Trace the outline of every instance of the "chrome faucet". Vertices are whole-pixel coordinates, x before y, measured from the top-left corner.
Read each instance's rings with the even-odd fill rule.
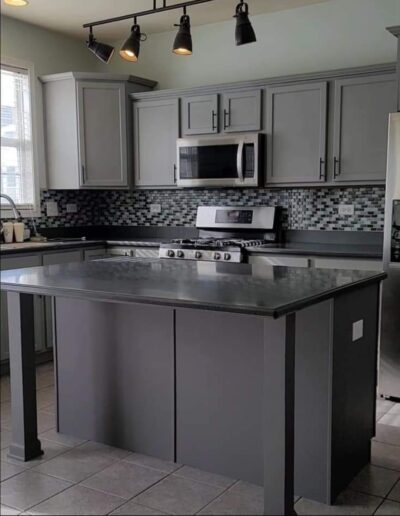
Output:
[[[14,217],[17,220],[23,219],[22,218],[21,214],[17,208],[15,203],[12,198],[5,194],[1,193],[0,192],[0,197],[3,198],[9,202],[13,211]]]

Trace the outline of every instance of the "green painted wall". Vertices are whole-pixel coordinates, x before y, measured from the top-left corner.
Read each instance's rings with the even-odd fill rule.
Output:
[[[108,69],[114,72],[130,73],[159,80],[159,88],[184,87],[311,72],[391,62],[396,58],[396,39],[384,30],[386,26],[400,24],[400,0],[330,0],[324,3],[252,17],[258,40],[256,44],[237,48],[234,43],[234,20],[193,28],[194,55],[190,57],[177,57],[170,52],[176,32],[171,32],[151,35],[146,43],[143,44],[139,64],[126,63],[116,53]],[[144,18],[141,23],[144,32],[146,24]],[[248,1],[251,11],[251,0]]]

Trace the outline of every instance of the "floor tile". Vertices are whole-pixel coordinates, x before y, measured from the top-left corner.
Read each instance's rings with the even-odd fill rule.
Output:
[[[391,408],[390,409],[388,413],[393,414],[400,414],[400,402],[396,402],[398,403],[394,403],[393,407]]]
[[[137,497],[135,501],[140,504],[169,513],[180,515],[189,515],[197,513],[219,495],[224,489],[213,486],[174,476],[169,476],[164,480]]]
[[[249,515],[247,516],[256,515],[262,515],[264,512],[264,503],[258,498],[253,498],[249,496],[243,496],[228,490],[218,498],[209,504],[209,505],[199,512],[199,514],[216,516],[223,515]]]
[[[0,461],[0,481],[2,482],[5,480],[25,471],[25,468],[17,465],[11,464],[7,462]]]
[[[54,386],[54,373],[51,371],[45,371],[47,372],[37,373],[36,378],[36,389],[39,390],[48,387]]]
[[[92,455],[81,452],[77,452],[75,448],[45,463],[35,467],[33,470],[45,474],[76,483],[84,480],[90,476],[101,471],[113,463],[114,459],[100,455],[90,456]]]
[[[255,500],[259,503],[263,504],[264,500],[264,491],[263,487],[248,483],[243,481],[238,481],[234,486],[229,489],[229,491],[236,494],[240,496],[249,497]]]
[[[360,493],[350,490],[345,490],[338,498],[334,506],[330,506],[302,498],[295,504],[295,510],[298,515],[344,515],[348,516],[355,515],[373,515],[375,511],[382,502],[382,498]]]
[[[137,504],[135,501],[130,501],[125,504],[111,513],[110,512],[110,516],[152,516],[162,516],[166,514],[166,513]]]
[[[371,464],[384,467],[398,471],[400,471],[400,447],[387,444],[379,442],[373,441],[371,447]]]
[[[7,402],[2,402],[0,405],[0,425],[2,428],[6,428],[8,423],[11,418],[11,402],[9,401],[5,401]]]
[[[393,413],[390,411],[382,417],[380,421],[381,424],[393,426],[400,428],[400,413]]]
[[[352,482],[349,487],[354,490],[368,494],[382,497],[386,497],[400,477],[400,472],[398,472],[375,466],[369,465],[362,470]]]
[[[388,498],[395,501],[400,502],[400,479],[391,491],[388,496]]]
[[[2,382],[0,385],[0,399],[1,403],[8,401],[10,401],[11,397],[11,393],[10,386],[9,382]]]
[[[71,436],[59,433],[54,429],[52,429],[45,432],[39,434],[39,438],[49,440],[68,447],[75,447],[80,445],[86,442],[85,440]]]
[[[45,410],[38,410],[37,415],[38,433],[41,433],[53,428],[55,428],[56,424],[56,419],[55,414],[50,413]],[[3,418],[2,419],[1,424],[3,428],[7,430],[11,430],[12,426],[11,413]]]
[[[8,516],[16,515],[20,514],[20,511],[16,509],[9,507],[8,507],[4,505],[0,505],[0,515]]]
[[[124,459],[125,461],[152,468],[163,472],[170,473],[174,472],[181,467],[181,465],[156,458],[136,453],[133,453]]]
[[[81,451],[88,454],[92,456],[96,455],[100,455],[114,459],[119,460],[123,459],[129,456],[131,452],[122,449],[91,441],[89,441],[81,445],[77,449],[77,451]]]
[[[31,514],[67,515],[105,515],[121,505],[124,501],[123,499],[107,494],[80,486],[74,486],[59,494],[37,505],[28,511]]]
[[[378,411],[383,411],[387,413],[389,410],[395,406],[395,403],[389,400],[383,399],[378,399],[377,402],[376,406]]]
[[[5,449],[9,447],[11,443],[11,438],[12,436],[10,431],[2,428],[0,430],[0,448],[1,450]]]
[[[54,405],[56,400],[55,397],[55,390],[54,386],[50,386],[39,390],[37,392],[37,406],[38,410],[44,410],[47,406],[52,405]]]
[[[176,471],[175,471],[174,475],[185,478],[215,486],[225,488],[232,486],[236,481],[227,477],[216,474],[205,472],[188,466],[184,466]]]
[[[121,461],[112,465],[101,472],[93,476],[82,482],[84,486],[113,494],[122,498],[129,499],[137,495],[158,482],[166,476],[167,474],[156,470],[144,467],[131,463]]]
[[[6,505],[17,508],[23,511],[64,490],[70,486],[70,483],[33,472],[30,470],[9,479],[2,483],[1,490],[1,496],[2,502]]]
[[[30,461],[29,462],[30,468],[44,463],[48,461],[69,451],[71,448],[64,446],[49,440],[44,439],[40,439],[41,443],[42,449],[44,453],[39,457]]]
[[[18,466],[26,470],[30,469],[32,467],[30,461],[26,462],[18,461],[20,460],[13,459],[8,456],[9,450],[9,448],[4,448],[6,449],[1,450],[1,461],[4,462]]]
[[[399,427],[381,424],[381,419],[376,426],[376,434],[373,440],[384,443],[393,445],[400,446],[400,429]]]
[[[395,502],[390,500],[385,500],[375,513],[375,515],[382,516],[400,516],[400,503]]]

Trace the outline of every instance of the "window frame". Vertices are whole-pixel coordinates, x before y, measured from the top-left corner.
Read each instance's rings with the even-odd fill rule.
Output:
[[[33,190],[34,196],[33,205],[21,204],[17,204],[17,207],[23,217],[38,217],[41,215],[40,202],[40,187],[39,160],[37,139],[38,131],[37,102],[37,88],[34,64],[30,62],[8,57],[1,56],[1,65],[12,68],[19,68],[27,71],[29,85],[31,116],[32,155],[33,183]],[[11,207],[5,200],[1,199],[0,211],[1,213],[1,218],[14,218],[13,212]]]

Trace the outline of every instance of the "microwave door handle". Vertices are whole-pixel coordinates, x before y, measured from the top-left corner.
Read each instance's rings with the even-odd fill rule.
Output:
[[[243,156],[244,146],[244,142],[245,141],[241,140],[238,146],[237,161],[237,171],[241,184],[244,180],[243,175]]]

